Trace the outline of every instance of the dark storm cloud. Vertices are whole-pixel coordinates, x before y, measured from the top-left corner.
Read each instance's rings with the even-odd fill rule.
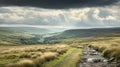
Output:
[[[52,9],[50,8],[57,9],[72,8],[87,7],[91,7],[102,6],[111,5],[118,2],[119,1],[120,1],[120,0],[4,0],[0,0],[0,6],[26,6],[39,7],[44,8],[48,8]]]

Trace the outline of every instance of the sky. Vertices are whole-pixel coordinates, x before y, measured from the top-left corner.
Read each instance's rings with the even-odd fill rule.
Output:
[[[33,27],[38,28],[55,29],[70,29],[87,28],[98,28],[115,27],[120,27],[120,0],[0,0],[0,27]]]

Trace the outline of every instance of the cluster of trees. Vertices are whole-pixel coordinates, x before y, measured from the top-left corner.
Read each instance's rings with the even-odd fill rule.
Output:
[[[33,37],[31,38],[21,38],[20,41],[22,44],[42,44],[42,42],[38,41],[41,39],[37,37]]]

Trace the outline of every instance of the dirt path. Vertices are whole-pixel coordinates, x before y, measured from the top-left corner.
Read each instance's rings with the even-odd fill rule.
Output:
[[[85,47],[83,50],[83,55],[82,53],[80,64],[79,62],[78,67],[116,67],[116,65],[112,63],[108,63],[107,61],[109,61],[100,55],[102,54],[98,52],[92,48],[88,47]]]
[[[81,53],[82,49],[75,49],[71,54],[67,56],[64,60],[57,65],[55,66],[58,67],[76,67],[76,63],[78,62],[80,58],[79,57]]]

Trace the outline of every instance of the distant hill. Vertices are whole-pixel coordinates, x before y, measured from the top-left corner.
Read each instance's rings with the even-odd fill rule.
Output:
[[[63,39],[74,38],[80,38],[87,37],[100,36],[108,34],[112,34],[113,35],[114,33],[118,33],[120,34],[120,28],[104,28],[88,29],[75,29],[67,30],[62,32],[52,33],[47,34],[48,32],[52,32],[50,30],[37,28],[30,28],[22,27],[24,28],[20,27],[21,28],[17,27],[6,27],[8,28],[4,27],[0,27],[0,42],[1,46],[3,44],[40,44],[47,43],[51,43],[55,40]],[[115,35],[115,36],[119,36],[120,35]],[[108,35],[106,36],[110,36],[112,35]]]
[[[20,39],[21,38],[29,38],[33,36],[29,34],[23,34],[25,33],[18,32],[7,30],[1,29],[0,27],[0,45],[8,44],[6,45],[15,44],[21,44]]]
[[[62,37],[64,34],[64,38],[65,36],[74,38],[75,37],[84,37],[97,36],[106,34],[115,33],[120,33],[120,28],[95,28],[91,29],[73,29],[65,31],[58,36]]]
[[[81,38],[86,37],[99,36],[109,34],[116,33],[120,33],[120,28],[95,28],[91,29],[75,29],[67,30],[63,32],[58,33],[60,34],[56,33],[58,34],[50,37],[46,37],[45,40],[47,42],[51,40],[63,39],[72,38]]]
[[[47,29],[39,28],[27,27],[0,27],[0,32],[2,30],[6,31],[10,31],[14,32],[12,31],[16,32],[20,32],[32,34],[45,34],[51,32],[51,31]]]
[[[40,36],[40,35],[45,34],[51,32],[49,30],[40,28],[25,27],[0,27],[0,43],[1,45],[8,44],[6,45],[13,44],[29,44],[42,43],[38,41],[40,38],[41,37],[37,37],[35,36],[36,34]]]

